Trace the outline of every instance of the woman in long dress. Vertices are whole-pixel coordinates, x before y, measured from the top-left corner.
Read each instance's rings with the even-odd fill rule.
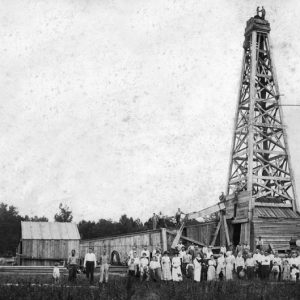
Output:
[[[194,281],[196,282],[200,282],[201,278],[201,269],[202,269],[201,267],[202,261],[200,253],[197,253],[197,254],[193,262],[194,264]]]
[[[233,275],[234,265],[235,259],[230,250],[226,253],[225,264],[226,262],[225,272],[225,276],[226,280],[231,280],[233,279]]]
[[[178,252],[175,252],[175,256],[172,259],[172,277],[173,281],[182,281],[181,263],[181,260],[179,256],[178,258]]]
[[[169,252],[167,251],[165,251],[163,256],[161,260],[162,268],[162,280],[167,281],[168,281],[172,280],[171,267],[171,261],[169,255],[168,257]]]
[[[210,259],[208,262],[208,268],[207,277],[207,281],[215,280],[216,276],[216,269],[215,271],[216,262],[213,255],[212,256],[211,254]]]

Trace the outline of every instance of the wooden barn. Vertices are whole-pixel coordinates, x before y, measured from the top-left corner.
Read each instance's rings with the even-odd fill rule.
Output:
[[[102,254],[104,248],[111,257],[111,262],[116,265],[124,263],[127,258],[129,252],[133,246],[136,246],[138,254],[142,251],[144,245],[147,245],[149,250],[153,251],[157,245],[163,251],[169,249],[172,242],[176,233],[174,233],[164,228],[160,228],[162,229],[144,231],[140,232],[108,237],[80,240],[80,257],[83,258],[88,251],[89,247],[93,248],[97,258]]]
[[[21,222],[21,239],[17,251],[18,260],[20,265],[34,266],[45,265],[54,265],[55,262],[61,262],[67,259],[70,254],[72,249],[75,249],[77,254],[79,251],[80,235],[76,224],[72,223],[52,222]]]

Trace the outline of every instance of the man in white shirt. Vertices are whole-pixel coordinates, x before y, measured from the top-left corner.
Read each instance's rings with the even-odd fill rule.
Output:
[[[90,279],[90,283],[93,284],[94,278],[94,269],[96,268],[97,264],[96,256],[95,255],[92,248],[89,248],[89,252],[87,253],[86,254],[84,260],[84,267],[86,271],[86,277]]]
[[[182,256],[182,272],[185,276],[186,274],[186,268],[188,264],[192,262],[192,255],[185,251]]]
[[[245,262],[241,252],[239,252],[236,258],[235,263],[235,269],[239,277],[240,272],[245,268]]]
[[[137,253],[135,250],[133,253],[133,257],[128,260],[129,274],[131,276],[137,276],[137,271],[138,273],[140,263],[140,259],[137,257]]]
[[[269,253],[267,252],[266,251],[262,259],[261,268],[261,277],[264,281],[265,280],[269,278],[270,270],[270,266],[271,260],[269,256]]]
[[[256,262],[257,266],[257,270],[256,272],[258,277],[261,278],[261,264],[263,256],[263,254],[262,256],[259,249],[256,249],[255,254],[254,253],[253,257]]]
[[[254,271],[256,263],[255,259],[253,258],[251,253],[248,253],[247,258],[245,262],[246,271],[247,275],[247,278],[250,280],[252,280],[254,276]]]

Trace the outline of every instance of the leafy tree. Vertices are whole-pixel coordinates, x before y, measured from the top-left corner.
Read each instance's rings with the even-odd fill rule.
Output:
[[[0,202],[0,241],[1,239],[0,248],[0,255],[15,255],[17,245],[20,239],[20,230],[21,232],[20,223],[22,218],[19,214],[17,208],[13,206],[9,206],[6,204]]]
[[[73,219],[72,212],[68,206],[66,205],[63,206],[62,202],[61,204],[60,202],[59,208],[60,212],[56,214],[55,213],[54,220],[57,222],[72,222]]]

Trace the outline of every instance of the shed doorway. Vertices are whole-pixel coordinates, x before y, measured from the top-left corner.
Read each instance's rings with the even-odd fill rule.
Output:
[[[241,227],[241,223],[237,223],[239,224],[233,224],[233,236],[232,241],[234,246],[236,246],[240,243]]]

